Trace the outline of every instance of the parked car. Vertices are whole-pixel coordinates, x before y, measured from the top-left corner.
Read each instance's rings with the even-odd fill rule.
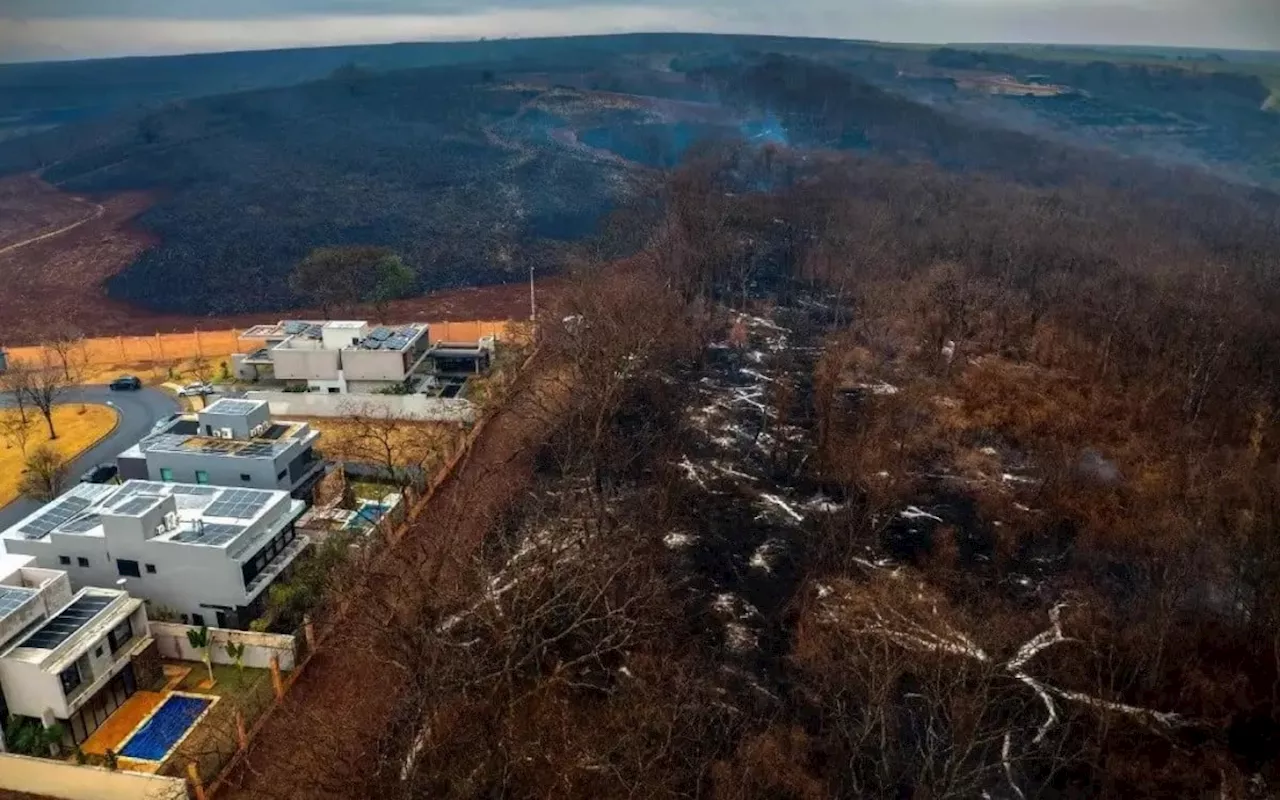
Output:
[[[186,385],[178,391],[178,395],[185,397],[210,395],[216,392],[215,388],[211,384],[204,382],[195,382]]]
[[[100,464],[95,466],[82,475],[80,479],[80,483],[89,483],[104,484],[112,481],[118,476],[118,467],[114,464]]]
[[[120,376],[109,384],[109,389],[115,391],[133,391],[142,389],[142,382],[137,376]]]

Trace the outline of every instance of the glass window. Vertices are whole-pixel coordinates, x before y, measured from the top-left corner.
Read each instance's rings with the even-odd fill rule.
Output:
[[[77,557],[78,567],[86,568],[90,566],[90,563],[88,559],[83,557]]]
[[[242,482],[250,482],[252,479],[250,474],[246,474],[242,473],[239,477]]]
[[[156,574],[156,565],[147,563],[149,564],[145,564],[145,571],[149,574]]]
[[[131,640],[133,635],[130,619],[126,619],[108,633],[108,643],[113,654]]]
[[[197,484],[209,484],[209,477],[207,471],[203,470],[195,470],[195,479]]]
[[[100,645],[99,647],[95,648],[94,654],[95,658],[101,658],[103,655],[103,649]]]
[[[81,677],[78,665],[73,664],[59,674],[64,694],[69,694],[81,684]]]
[[[286,470],[279,472],[277,475],[277,479],[280,480],[286,479],[285,478],[287,474],[287,470]]]
[[[160,475],[161,481],[167,482],[171,482],[174,480],[173,476],[173,472],[171,468],[160,468]]]
[[[139,567],[139,563],[133,560],[117,559],[118,573],[123,576],[134,577],[141,577],[141,573]]]
[[[58,558],[59,564],[64,565],[71,565],[71,558],[68,556],[64,556],[60,555]]]
[[[205,621],[203,615],[199,614],[192,614],[192,624],[198,626],[205,626]]]

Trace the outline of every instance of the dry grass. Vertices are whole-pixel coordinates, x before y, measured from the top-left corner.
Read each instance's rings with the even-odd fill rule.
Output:
[[[396,421],[387,426],[386,440],[394,454],[402,455],[405,464],[422,463],[425,449],[446,449],[463,434],[459,425],[444,423]],[[303,418],[322,435],[318,445],[327,455],[340,458],[347,457],[356,460],[366,451],[377,450],[381,442],[373,440],[352,421],[344,418],[314,418]],[[375,454],[371,453],[364,457],[369,458]]]
[[[82,453],[113,430],[117,422],[117,412],[107,406],[68,404],[56,408],[54,412],[54,425],[59,437],[52,443],[56,450],[69,460]],[[25,460],[21,449],[14,443],[5,440],[0,448],[0,505],[6,504],[18,496],[18,486],[24,467]],[[47,428],[42,417],[34,415],[32,419],[32,434],[27,446],[27,453],[49,441]],[[0,416],[17,416],[17,410],[1,409]]]

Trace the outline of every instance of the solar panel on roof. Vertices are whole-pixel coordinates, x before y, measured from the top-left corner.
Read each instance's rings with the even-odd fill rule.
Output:
[[[234,489],[224,490],[224,493],[204,511],[207,516],[247,519],[254,517],[264,507],[271,497],[271,493],[257,490]]]
[[[410,339],[417,335],[418,329],[411,326],[406,326],[398,331],[399,335]]]
[[[408,344],[408,340],[402,336],[396,335],[386,340],[383,344],[383,349],[396,350],[403,349]]]
[[[0,618],[17,609],[37,594],[37,590],[25,587],[0,586]]]
[[[152,495],[139,494],[127,498],[122,502],[115,506],[114,511],[122,514],[135,515],[139,514],[153,506],[160,497]]]
[[[89,623],[110,603],[112,599],[98,596],[82,596],[53,617],[18,646],[53,650]]]
[[[24,538],[31,539],[37,539],[42,537],[91,505],[90,501],[74,495],[68,495],[46,508],[43,513],[19,529]]]
[[[238,451],[237,455],[244,457],[268,457],[274,454],[275,447],[274,443],[269,442],[251,442]]]
[[[220,523],[205,523],[194,528],[185,530],[173,537],[172,541],[176,542],[212,546],[220,546],[232,540],[245,529],[243,526]]]
[[[205,496],[211,496],[217,494],[219,490],[217,488],[197,485],[175,484],[172,487],[172,493],[184,495]]]
[[[382,341],[388,338],[392,335],[392,331],[388,328],[379,326],[371,330],[368,337],[378,341]]]
[[[61,533],[86,533],[93,530],[101,525],[101,517],[97,514],[89,514],[75,518],[56,529]]]
[[[246,415],[253,411],[258,405],[257,402],[248,400],[229,398],[225,398],[217,401],[204,410],[208,413],[214,413],[232,415]]]
[[[314,324],[308,326],[305,331],[305,335],[311,338],[322,338],[322,325]]]
[[[286,321],[283,326],[284,332],[289,335],[295,335],[305,332],[309,326],[309,323],[298,321]]]

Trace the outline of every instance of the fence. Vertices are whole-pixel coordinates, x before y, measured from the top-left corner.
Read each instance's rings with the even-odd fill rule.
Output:
[[[209,628],[211,661],[215,664],[230,665],[235,661],[225,652],[225,645],[229,642],[246,645],[243,660],[243,666],[261,669],[269,668],[272,655],[277,657],[280,669],[287,671],[293,670],[297,659],[297,642],[295,636],[213,628]],[[199,630],[198,626],[193,626],[177,623],[150,621],[150,631],[157,644],[161,657],[175,660],[202,661],[203,654],[191,646],[186,631]]]
[[[68,800],[188,800],[187,782],[181,778],[110,770],[98,767],[82,766],[67,762],[9,754],[0,754],[0,789]]]
[[[388,395],[362,394],[357,396],[336,394],[249,391],[247,399],[268,402],[271,415],[279,417],[349,417],[354,414],[375,415],[382,414],[410,420],[444,422],[472,422],[475,418],[475,407],[469,400],[458,398],[436,398],[423,395]]]

